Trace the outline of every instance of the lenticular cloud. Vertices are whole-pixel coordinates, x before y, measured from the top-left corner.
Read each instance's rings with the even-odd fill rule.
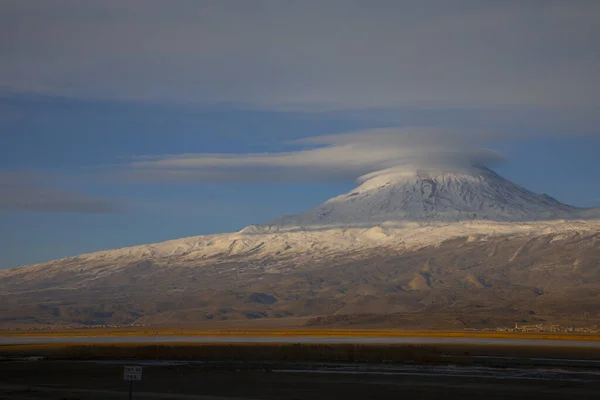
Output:
[[[131,164],[130,173],[137,178],[148,179],[216,181],[235,181],[278,180],[293,181],[298,180],[321,181],[341,180],[350,181],[367,174],[382,170],[406,165],[415,166],[441,166],[467,168],[471,166],[493,167],[504,159],[500,153],[482,148],[482,137],[490,137],[473,133],[426,129],[383,129],[344,134],[313,137],[294,142],[300,149],[287,152],[240,154],[217,154],[205,153],[138,157]]]

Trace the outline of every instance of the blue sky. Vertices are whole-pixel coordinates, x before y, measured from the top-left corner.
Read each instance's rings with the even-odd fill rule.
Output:
[[[320,137],[359,132],[362,138],[376,138],[386,128],[385,144],[399,160],[429,160],[447,148],[467,159],[485,149],[505,159],[494,168],[506,177],[536,192],[545,192],[564,202],[584,207],[600,205],[600,105],[598,3],[587,1],[559,2],[446,2],[331,1],[284,5],[278,2],[206,2],[173,1],[168,8],[159,2],[56,2],[4,1],[0,6],[0,36],[11,38],[0,43],[0,269],[98,250],[201,234],[232,231],[286,214],[300,212],[351,188],[355,178],[379,164],[383,149],[349,152],[354,144]]]

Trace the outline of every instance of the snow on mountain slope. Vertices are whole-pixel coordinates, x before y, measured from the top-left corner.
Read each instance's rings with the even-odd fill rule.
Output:
[[[300,215],[281,218],[267,225],[250,226],[234,233],[200,236],[100,252],[17,268],[0,270],[0,327],[45,324],[179,323],[204,320],[361,314],[418,313],[418,322],[430,311],[436,327],[450,315],[479,315],[484,326],[505,325],[505,320],[533,318],[539,313],[568,321],[574,312],[600,316],[597,299],[599,290],[600,213],[598,209],[579,209],[531,192],[484,168],[452,169],[389,169],[364,176],[359,187]]]
[[[38,268],[71,266],[77,268],[84,264],[91,267],[101,261],[118,267],[134,260],[147,259],[176,260],[180,262],[192,261],[197,265],[209,264],[217,260],[242,257],[246,260],[280,259],[282,265],[292,260],[317,259],[377,247],[385,247],[401,250],[439,244],[445,240],[456,237],[482,238],[501,235],[524,236],[558,233],[567,235],[600,230],[600,212],[596,209],[581,209],[563,204],[548,196],[535,194],[505,179],[488,169],[475,167],[461,170],[419,169],[390,169],[363,176],[361,185],[349,193],[331,199],[319,206],[300,215],[280,218],[266,225],[253,225],[234,233],[191,237],[159,243],[98,252],[42,264]],[[0,277],[8,272],[0,270]]]
[[[534,237],[551,234],[559,239],[570,238],[600,231],[600,221],[579,221],[557,220],[522,223],[483,221],[444,222],[424,224],[411,222],[405,223],[390,222],[369,228],[340,228],[265,232],[257,231],[192,237],[151,244],[97,252],[30,266],[0,271],[0,279],[23,273],[31,275],[61,273],[71,270],[90,270],[102,265],[105,273],[110,273],[127,267],[130,263],[145,260],[157,261],[166,266],[192,265],[199,267],[229,260],[248,263],[259,263],[272,272],[289,268],[291,264],[324,260],[372,249],[390,249],[397,252],[412,251],[428,246],[435,246],[449,239],[468,236],[469,241],[485,241],[492,237]]]
[[[583,215],[581,209],[563,204],[548,196],[536,194],[503,178],[487,168],[475,167],[450,170],[434,168],[419,168],[407,169],[403,167],[376,172],[362,177],[362,184],[351,192],[331,199],[319,206],[297,216],[286,216],[272,221],[269,225],[277,227],[344,226],[351,224],[371,224],[389,221],[446,222],[472,220],[482,220],[508,222],[518,222],[577,218]]]

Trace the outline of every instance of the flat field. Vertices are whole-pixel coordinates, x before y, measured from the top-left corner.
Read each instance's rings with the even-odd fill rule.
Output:
[[[250,399],[381,399],[400,398],[441,399],[592,399],[600,393],[600,380],[597,362],[599,354],[592,355],[579,349],[563,348],[549,352],[544,348],[524,348],[455,346],[443,347],[418,346],[230,345],[225,346],[177,344],[173,346],[160,345],[156,348],[132,345],[98,346],[76,346],[52,345],[3,348],[2,353],[6,361],[0,363],[0,399],[79,400],[122,399],[127,397],[128,384],[122,380],[124,364],[143,366],[143,380],[134,384],[134,399],[201,399],[205,400]],[[44,354],[50,358],[35,361],[26,354]]]
[[[266,323],[262,322],[258,324],[226,324],[222,323],[201,325],[196,327],[145,327],[66,329],[42,330],[0,330],[0,337],[85,337],[170,336],[288,336],[300,336],[325,337],[329,336],[344,337],[404,337],[457,338],[490,338],[513,339],[558,340],[589,341],[600,341],[600,334],[565,333],[507,332],[482,331],[445,330],[358,329],[318,329],[302,326],[300,321],[296,323],[288,321],[284,322]]]
[[[445,331],[355,330],[324,330],[293,327],[275,330],[254,326],[247,329],[220,326],[189,328],[150,328],[92,329],[49,331],[8,331],[0,334],[9,340],[30,337],[41,339],[41,343],[20,344],[0,343],[0,399],[50,399],[89,400],[127,398],[128,384],[122,380],[123,365],[139,365],[144,367],[144,379],[134,385],[134,399],[351,399],[404,398],[410,396],[421,399],[572,399],[593,399],[600,393],[600,345],[595,344],[600,338],[594,335]],[[221,338],[243,338],[237,343],[192,342],[136,342],[137,338],[159,339],[167,336]],[[385,343],[389,338],[436,338],[434,343],[409,344]],[[299,342],[306,338],[346,337],[348,343],[323,343]],[[482,344],[480,339],[504,339],[501,344]],[[259,340],[274,336],[282,342],[267,343]],[[381,338],[381,343],[363,343],[365,339]],[[94,342],[98,337],[111,339],[110,343]],[[451,343],[456,338],[474,340],[471,342]],[[583,341],[593,344],[585,347],[577,345]],[[524,341],[535,345],[523,345]]]

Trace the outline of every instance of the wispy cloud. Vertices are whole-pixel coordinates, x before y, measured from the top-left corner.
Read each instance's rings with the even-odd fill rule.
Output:
[[[50,187],[45,184],[41,175],[33,173],[0,171],[0,210],[13,211],[56,212],[87,213],[114,213],[123,211],[124,207],[119,203],[94,197],[83,193]]]
[[[286,152],[250,154],[191,154],[136,157],[128,166],[127,175],[138,180],[160,180],[235,181],[272,180],[292,181],[297,180],[326,181],[335,180],[352,181],[365,174],[380,170],[404,165],[421,166],[469,167],[474,165],[489,166],[497,164],[503,160],[502,154],[479,147],[482,140],[489,136],[472,133],[430,129],[378,129],[368,131],[310,138],[294,142],[299,145],[320,147]]]

